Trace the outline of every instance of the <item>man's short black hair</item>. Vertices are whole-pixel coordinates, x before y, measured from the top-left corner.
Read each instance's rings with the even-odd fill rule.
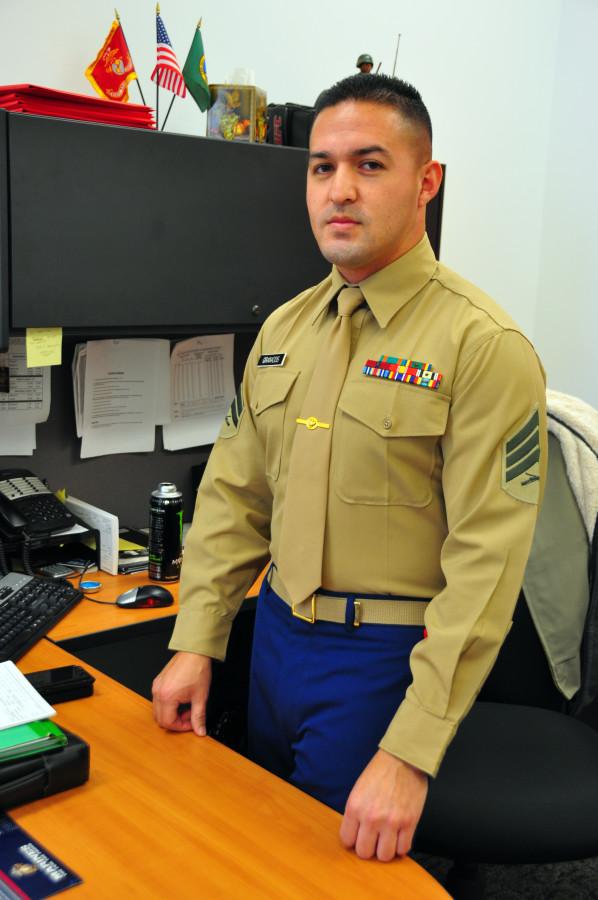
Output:
[[[395,108],[404,119],[422,127],[432,142],[432,126],[429,114],[420,94],[413,85],[398,78],[382,74],[369,74],[357,73],[338,82],[318,96],[315,105],[316,116],[324,109],[350,100],[377,103]]]

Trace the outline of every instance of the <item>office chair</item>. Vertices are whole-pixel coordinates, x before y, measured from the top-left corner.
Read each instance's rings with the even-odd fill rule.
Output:
[[[511,630],[480,696],[461,725],[435,779],[431,780],[427,803],[416,835],[415,850],[454,860],[446,882],[447,890],[458,900],[478,900],[485,895],[483,863],[555,863],[598,856],[598,702],[595,688],[596,670],[588,671],[598,651],[598,521],[590,556],[589,603],[581,651],[583,707],[577,695],[568,704],[555,685],[523,592],[519,596]]]

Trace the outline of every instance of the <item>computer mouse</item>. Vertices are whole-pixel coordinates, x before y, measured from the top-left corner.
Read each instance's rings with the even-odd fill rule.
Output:
[[[149,608],[164,607],[172,605],[174,601],[173,597],[169,590],[157,584],[148,584],[134,588],[123,593],[116,599],[116,605],[127,608]]]

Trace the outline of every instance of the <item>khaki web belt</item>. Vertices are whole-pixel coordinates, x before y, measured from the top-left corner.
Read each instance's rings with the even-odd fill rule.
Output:
[[[424,614],[429,602],[425,599],[417,598],[410,599],[404,598],[375,599],[356,595],[334,596],[317,592],[298,604],[293,604],[287,599],[285,589],[277,573],[276,569],[272,568],[267,576],[271,587],[291,609],[292,615],[311,624],[321,621],[345,624],[347,600],[354,599],[354,619],[352,624],[356,627],[363,624],[406,625],[424,626]]]

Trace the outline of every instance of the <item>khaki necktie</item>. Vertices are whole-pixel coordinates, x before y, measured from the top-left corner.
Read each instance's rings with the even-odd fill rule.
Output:
[[[348,367],[351,345],[351,315],[363,303],[363,296],[359,288],[343,288],[338,295],[338,314],[327,341],[320,352],[297,423],[291,454],[277,564],[279,574],[289,594],[288,599],[296,605],[310,596],[321,586],[323,549],[327,507],[330,455],[333,423],[338,400]]]

